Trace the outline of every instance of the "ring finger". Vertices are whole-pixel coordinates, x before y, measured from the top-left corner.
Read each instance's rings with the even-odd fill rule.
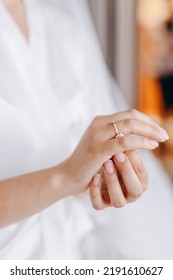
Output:
[[[167,134],[163,132],[160,132],[160,130],[152,125],[139,120],[133,119],[126,119],[117,122],[111,123],[108,125],[104,126],[100,132],[100,138],[104,140],[112,139],[119,133],[126,135],[134,134],[137,135],[149,138],[155,140],[159,142],[163,142],[167,140],[168,138]],[[115,129],[116,126],[116,131]]]

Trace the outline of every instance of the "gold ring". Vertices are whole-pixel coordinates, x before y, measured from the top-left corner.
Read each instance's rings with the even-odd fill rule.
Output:
[[[123,137],[125,135],[121,133],[120,134],[116,125],[116,122],[112,121],[113,126],[115,134],[114,138],[115,136],[115,138],[119,137]]]
[[[115,139],[119,133],[118,129],[115,122],[113,120],[112,122],[115,134]]]

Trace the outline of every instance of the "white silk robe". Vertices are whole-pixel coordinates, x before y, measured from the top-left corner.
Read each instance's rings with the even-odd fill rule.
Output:
[[[119,111],[126,107],[104,63],[86,4],[84,0],[24,0],[29,33],[29,42],[25,40],[14,21],[0,2],[0,178],[4,179],[52,166],[64,160],[73,150],[86,127],[96,114],[105,114]],[[40,213],[18,223],[0,229],[0,259],[130,259],[134,258],[141,259],[169,259],[173,258],[173,222],[171,216],[173,212],[173,196],[171,183],[158,162],[149,154],[145,152],[143,156],[149,171],[150,179],[150,188],[138,202],[129,205],[122,209],[115,209],[111,208],[100,212],[93,210],[87,197],[72,197],[62,200]]]

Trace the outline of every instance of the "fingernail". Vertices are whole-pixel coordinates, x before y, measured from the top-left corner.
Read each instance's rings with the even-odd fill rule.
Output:
[[[97,174],[94,176],[93,182],[95,186],[98,186],[100,181],[100,176],[101,175]]]
[[[112,161],[111,160],[107,160],[109,161],[105,162],[104,166],[107,173],[109,174],[113,174],[114,172],[114,166]]]
[[[126,158],[125,154],[124,153],[120,153],[115,155],[114,156],[115,160],[120,163],[121,163],[125,162]]]
[[[169,136],[165,129],[161,128],[160,129],[160,133],[162,137],[163,140],[168,140],[169,138]]]
[[[150,143],[151,148],[155,148],[159,146],[158,142],[156,141],[152,141],[152,140],[148,143]]]

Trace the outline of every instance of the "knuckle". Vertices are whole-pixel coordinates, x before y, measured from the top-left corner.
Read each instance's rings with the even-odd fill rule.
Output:
[[[140,174],[144,174],[144,169],[143,164],[142,166],[139,162],[135,167],[135,169],[136,173],[140,175]]]
[[[124,121],[124,125],[129,128],[131,123],[131,119],[125,119]]]
[[[127,146],[127,142],[126,137],[118,137],[117,140],[119,144],[122,148],[126,148]]]
[[[120,200],[112,201],[112,206],[116,208],[123,208],[125,205],[125,201],[118,199]]]
[[[131,201],[133,201],[139,198],[139,196],[140,198],[143,192],[141,187],[140,189],[139,187],[132,190],[132,191],[128,193],[128,199]]]
[[[102,118],[102,116],[100,115],[96,115],[98,116],[95,116],[92,122],[94,124],[98,124],[98,122],[100,122]]]
[[[122,162],[119,168],[120,168],[122,175],[125,174],[131,174],[132,168],[132,167],[129,161],[127,160],[123,162]]]
[[[130,115],[135,118],[138,114],[138,110],[137,110],[133,108],[129,110]]]
[[[131,133],[132,133],[135,127],[135,120],[133,119],[126,119],[124,124],[128,129],[130,134]]]
[[[103,206],[102,205],[98,203],[94,203],[93,206],[94,209],[98,211],[103,210]]]
[[[137,122],[134,118],[130,120],[130,129],[132,133],[135,131],[137,124]]]
[[[140,145],[141,148],[145,148],[148,147],[148,139],[141,137],[139,139],[138,137],[138,141],[137,139],[139,145]]]

